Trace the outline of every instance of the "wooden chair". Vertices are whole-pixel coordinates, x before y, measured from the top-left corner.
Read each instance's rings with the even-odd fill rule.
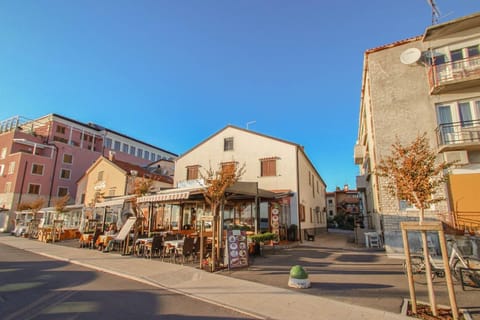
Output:
[[[159,256],[162,251],[163,247],[163,237],[158,235],[155,235],[152,240],[151,242],[146,243],[143,249],[144,251],[144,256],[151,259],[154,255],[157,252]]]
[[[186,237],[185,236],[184,242],[182,247],[177,248],[177,255],[182,258],[182,264],[184,264],[186,259],[191,258],[193,258],[194,246],[194,238]]]

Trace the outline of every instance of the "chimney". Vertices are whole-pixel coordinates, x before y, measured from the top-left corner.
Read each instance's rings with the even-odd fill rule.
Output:
[[[115,157],[115,152],[113,151],[109,151],[109,155],[108,159],[111,161],[114,161]]]
[[[344,190],[345,192],[349,190],[349,188],[348,184],[345,184],[344,186]]]

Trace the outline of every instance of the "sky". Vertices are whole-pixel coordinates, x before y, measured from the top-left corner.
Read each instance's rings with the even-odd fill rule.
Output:
[[[353,188],[358,170],[353,161],[353,150],[357,136],[364,51],[421,34],[432,24],[432,11],[427,0],[405,0],[397,1],[375,0],[362,1],[266,0],[246,1],[212,0],[101,0],[68,1],[64,0],[0,0],[0,121],[18,115],[31,120],[53,112],[86,123],[92,122],[180,155],[228,125],[233,125],[304,146],[306,153],[331,191],[346,184]],[[440,23],[480,11],[480,0],[436,0]]]

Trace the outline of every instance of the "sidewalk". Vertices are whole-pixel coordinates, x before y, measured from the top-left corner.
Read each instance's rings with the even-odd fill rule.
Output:
[[[300,319],[304,320],[333,319],[409,319],[401,315],[346,303],[309,294],[302,293],[301,289],[295,291],[229,277],[218,273],[210,273],[194,268],[159,261],[114,254],[107,254],[94,250],[75,248],[49,244],[38,241],[2,235],[0,239],[1,243],[56,259],[61,260],[135,280],[192,297],[239,311],[259,319]]]

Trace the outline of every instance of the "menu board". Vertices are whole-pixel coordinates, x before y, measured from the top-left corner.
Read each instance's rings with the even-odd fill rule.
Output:
[[[245,231],[237,230],[229,230],[227,233],[227,242],[228,262],[229,268],[233,268],[244,267],[248,266],[248,256],[247,237]]]

